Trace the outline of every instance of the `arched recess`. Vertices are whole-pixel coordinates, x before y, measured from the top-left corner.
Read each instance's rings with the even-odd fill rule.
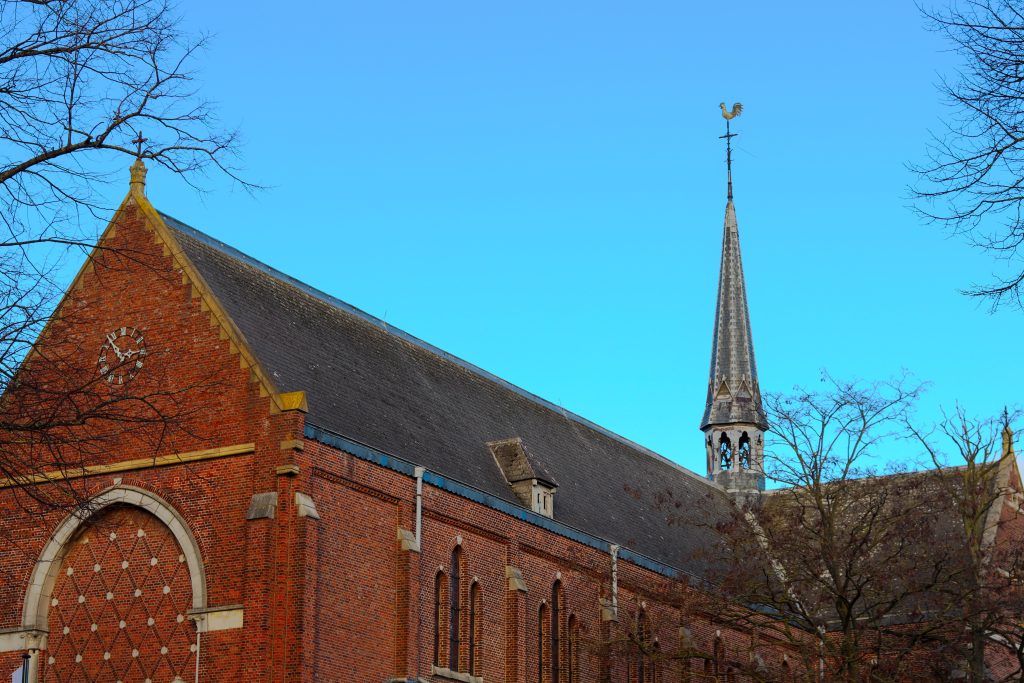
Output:
[[[87,521],[112,505],[125,505],[138,507],[156,517],[168,528],[180,547],[188,567],[191,582],[193,611],[207,608],[207,598],[205,572],[198,543],[181,514],[162,498],[146,490],[132,486],[118,485],[105,490],[90,500],[85,510],[74,513],[61,522],[50,537],[32,571],[23,606],[22,628],[26,630],[46,631],[48,627],[49,611],[51,595],[65,556],[78,532]]]

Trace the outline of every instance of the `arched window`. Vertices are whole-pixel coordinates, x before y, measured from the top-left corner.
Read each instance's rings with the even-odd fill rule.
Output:
[[[459,671],[460,638],[461,614],[460,585],[461,546],[457,546],[452,550],[451,561],[451,569],[449,587],[449,605],[450,609],[449,628],[449,670],[454,671]]]
[[[636,638],[637,644],[637,655],[636,659],[637,683],[650,683],[651,668],[648,660],[649,634],[646,613],[642,611],[637,616]]]
[[[570,615],[568,619],[568,630],[567,683],[577,683],[578,679],[578,660],[579,630],[578,621],[575,615]]]
[[[739,440],[738,446],[739,456],[739,464],[741,469],[750,469],[751,465],[751,446],[750,439],[747,432],[743,432]]]
[[[547,605],[543,602],[539,608],[538,619],[538,637],[537,654],[538,668],[537,683],[544,683],[547,679],[545,675],[545,657],[548,641],[548,631],[549,617]]]
[[[437,666],[441,666],[441,645],[443,638],[443,625],[442,620],[443,616],[442,607],[444,600],[445,581],[446,577],[441,570],[436,575],[435,579],[434,602],[434,620],[433,663]]]
[[[469,661],[468,672],[473,676],[482,676],[481,653],[480,653],[482,638],[482,601],[480,585],[475,580],[470,589],[469,604],[469,627],[468,632],[469,644],[468,651]]]
[[[551,683],[560,683],[561,627],[560,611],[561,593],[561,582],[556,580],[553,585],[552,591],[551,610],[551,650],[550,654],[551,672]]]
[[[724,471],[731,470],[732,468],[733,453],[731,441],[727,435],[723,432],[720,437],[719,442],[720,469]]]

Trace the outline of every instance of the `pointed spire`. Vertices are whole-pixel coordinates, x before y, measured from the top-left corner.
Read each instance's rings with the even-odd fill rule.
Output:
[[[740,249],[738,227],[734,204],[730,197],[726,206],[719,283],[706,407],[700,428],[715,424],[748,423],[766,430],[767,422],[761,401]]]

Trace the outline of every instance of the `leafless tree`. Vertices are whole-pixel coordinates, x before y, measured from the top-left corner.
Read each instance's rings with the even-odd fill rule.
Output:
[[[226,175],[251,188],[237,173],[238,135],[219,126],[212,106],[197,93],[193,68],[207,38],[187,35],[166,0],[0,0],[0,395],[0,479],[15,483],[27,509],[41,511],[83,504],[73,479],[38,487],[39,477],[79,470],[118,435],[158,442],[194,428],[183,388],[141,380],[111,392],[94,364],[99,340],[83,336],[96,317],[87,302],[70,297],[56,318],[52,317],[64,292],[67,257],[92,249],[96,231],[113,213],[103,191],[114,178],[124,181],[128,164],[137,156],[168,169],[194,185],[210,172]],[[93,263],[97,271],[155,262],[151,253],[103,253],[104,245]],[[202,380],[186,390],[200,389],[214,379]],[[38,344],[43,333],[52,343]]]
[[[725,542],[716,561],[723,565],[719,603],[713,611],[719,624],[780,644],[790,653],[795,680],[862,681],[895,681],[938,664],[931,658],[920,656],[942,642],[946,620],[936,619],[930,595],[950,577],[944,506],[935,504],[928,473],[909,473],[904,468],[879,466],[882,447],[891,447],[900,436],[922,387],[907,378],[872,384],[841,382],[825,376],[821,390],[764,397],[770,425],[765,452],[765,474],[781,486],[737,509],[732,519],[717,528]]]
[[[972,418],[960,407],[928,433],[908,424],[908,430],[925,449],[935,468],[932,484],[953,522],[949,542],[959,545],[958,552],[946,552],[951,562],[948,580],[939,588],[938,599],[944,601],[940,614],[951,622],[949,632],[958,636],[950,639],[944,653],[964,679],[972,683],[1024,681],[1024,624],[1020,621],[1024,610],[1024,518],[1021,511],[1022,494],[1012,444],[1009,414],[1001,420]]]
[[[1024,220],[1021,212],[1024,201],[1024,88],[1021,75],[1024,71],[1024,5],[1018,0],[955,0],[952,9],[925,12],[930,27],[947,38],[964,63],[955,76],[941,80],[940,89],[951,109],[943,130],[932,136],[926,163],[911,166],[921,181],[913,190],[920,213],[968,240],[971,245],[994,254],[1003,266],[990,282],[970,287],[965,294],[990,299],[994,308],[1005,302],[1020,306],[1024,275],[1021,248],[1024,238]]]

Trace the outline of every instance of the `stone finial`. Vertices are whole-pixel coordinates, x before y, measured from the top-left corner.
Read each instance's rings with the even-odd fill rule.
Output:
[[[147,169],[140,157],[134,162],[130,168],[130,190],[145,195],[145,189]]]

